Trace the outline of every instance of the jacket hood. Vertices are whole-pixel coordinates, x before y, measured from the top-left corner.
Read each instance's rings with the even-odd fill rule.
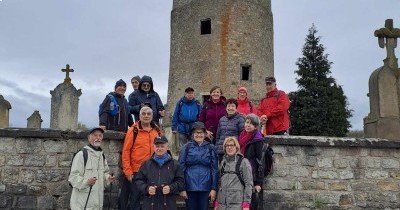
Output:
[[[150,76],[144,75],[140,80],[139,84],[139,88],[137,88],[141,91],[143,91],[142,88],[142,84],[143,82],[147,82],[151,85],[150,90],[150,92],[154,92],[154,87],[152,79]]]

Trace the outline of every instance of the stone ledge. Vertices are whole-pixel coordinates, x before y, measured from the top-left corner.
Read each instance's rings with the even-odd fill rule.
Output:
[[[48,129],[23,128],[0,128],[0,137],[5,137],[18,138],[22,137],[33,138],[51,138],[56,140],[75,139],[86,139],[89,131],[84,131],[78,132],[67,130],[67,131]],[[104,139],[109,140],[123,140],[126,134],[122,132],[110,131],[106,131],[104,134]]]
[[[303,146],[307,146],[330,147],[354,147],[377,148],[387,148],[396,149],[400,148],[400,140],[391,140],[376,138],[360,138],[338,137],[327,137],[305,136],[268,136],[267,139],[271,145],[282,145]]]

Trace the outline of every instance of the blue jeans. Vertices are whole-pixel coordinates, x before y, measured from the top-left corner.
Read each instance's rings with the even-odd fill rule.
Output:
[[[187,194],[188,198],[186,201],[186,206],[187,210],[208,210],[209,205],[209,201],[208,197],[210,192],[208,191],[187,191]]]

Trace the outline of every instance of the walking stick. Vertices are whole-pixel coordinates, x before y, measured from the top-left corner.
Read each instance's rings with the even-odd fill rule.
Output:
[[[89,199],[89,195],[90,196],[93,185],[91,185],[89,191],[86,201],[84,208],[84,210],[86,210],[87,204]]]
[[[112,181],[110,184],[109,200],[109,203],[108,210],[110,210],[112,200],[111,202],[112,185]],[[113,176],[113,173],[111,173],[111,176]]]

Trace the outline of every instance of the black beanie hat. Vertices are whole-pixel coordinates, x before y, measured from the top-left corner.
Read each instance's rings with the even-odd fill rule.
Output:
[[[126,87],[126,83],[121,79],[117,81],[114,88],[115,89],[120,86],[122,86]]]

